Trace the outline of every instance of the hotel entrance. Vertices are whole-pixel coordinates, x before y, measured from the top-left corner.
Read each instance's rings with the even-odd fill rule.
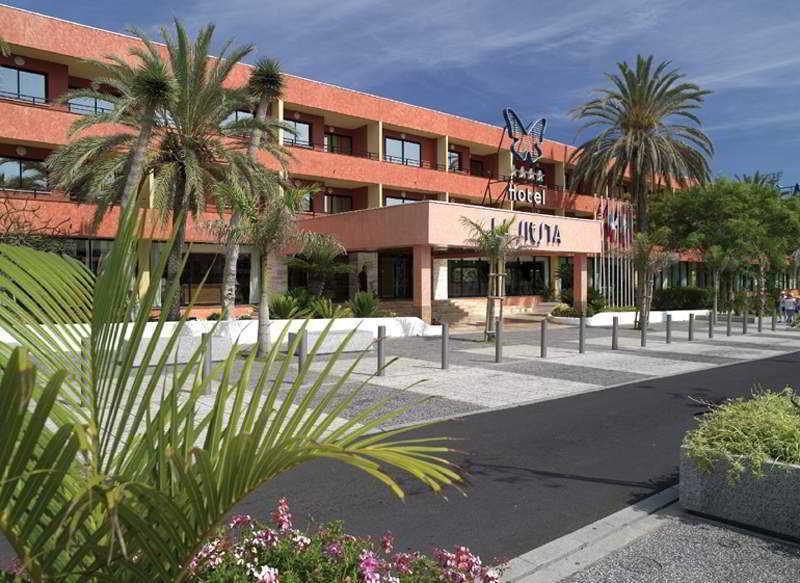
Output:
[[[413,255],[409,252],[379,252],[378,257],[378,294],[381,299],[390,299],[395,300],[404,299],[411,300],[413,293],[412,281]]]

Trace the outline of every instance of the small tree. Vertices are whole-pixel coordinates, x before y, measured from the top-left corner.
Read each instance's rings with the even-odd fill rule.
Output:
[[[719,293],[722,274],[734,268],[738,264],[730,251],[725,251],[720,245],[714,245],[705,251],[704,256],[704,262],[707,269],[711,275],[713,292],[712,315],[715,324],[717,319]]]
[[[305,271],[308,276],[308,291],[314,296],[322,296],[331,277],[338,274],[351,273],[352,267],[347,263],[340,262],[340,258],[346,254],[346,250],[333,235],[313,232],[303,232],[297,237],[301,246],[301,251],[294,256],[287,259],[287,266]]]
[[[486,320],[485,327],[485,339],[487,340],[494,331],[495,312],[494,307],[494,298],[502,298],[504,293],[506,262],[509,256],[514,253],[521,238],[513,233],[514,218],[502,220],[499,224],[493,223],[488,227],[482,222],[463,217],[460,221],[468,228],[469,232],[467,243],[474,246],[478,249],[479,255],[489,263],[489,279],[487,289]],[[503,318],[502,303],[498,317]]]
[[[652,299],[655,276],[671,264],[675,262],[676,258],[674,254],[665,250],[658,234],[637,233],[634,237],[632,245],[629,252],[637,272],[640,276],[637,280],[637,291],[640,306],[639,325],[645,329],[649,326],[649,317]]]

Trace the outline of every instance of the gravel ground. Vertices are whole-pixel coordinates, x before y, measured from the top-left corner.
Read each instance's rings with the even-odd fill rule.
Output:
[[[800,579],[800,547],[789,543],[707,521],[677,510],[664,514],[662,526],[573,576],[564,579],[561,583],[797,583]]]

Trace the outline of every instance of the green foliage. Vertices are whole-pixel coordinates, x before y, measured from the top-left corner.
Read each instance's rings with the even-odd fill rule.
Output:
[[[324,297],[318,297],[312,299],[309,306],[315,318],[329,319],[349,317],[352,315],[350,307],[334,304],[330,298]]]
[[[684,441],[690,455],[703,469],[710,470],[717,460],[727,460],[732,466],[732,479],[747,468],[756,475],[763,474],[763,464],[769,460],[800,465],[800,405],[792,389],[788,388],[781,392],[765,391],[754,394],[750,399],[739,398],[725,403],[698,419],[698,427],[687,434]]]
[[[595,315],[595,311],[591,306],[587,306],[586,311],[582,312],[572,306],[565,304],[559,304],[552,309],[551,315],[559,317],[563,317],[578,318],[582,316],[589,317]]]
[[[607,301],[599,291],[592,287],[590,287],[587,292],[588,300],[588,304],[594,313],[604,311],[607,305]]]
[[[349,372],[332,384],[324,379],[341,355],[342,347],[330,357],[323,373],[309,372],[317,347],[311,347],[307,364],[288,382],[288,362],[278,357],[285,330],[263,362],[256,364],[254,350],[239,369],[237,347],[205,379],[198,373],[208,346],[201,342],[187,364],[169,368],[170,354],[184,332],[185,317],[165,333],[168,308],[179,299],[179,285],[168,286],[162,311],[152,336],[145,336],[145,326],[154,304],[167,259],[162,258],[138,307],[133,299],[137,284],[138,213],[131,204],[125,209],[116,239],[97,279],[75,260],[24,248],[0,245],[0,287],[10,293],[1,297],[0,326],[22,346],[14,350],[0,343],[0,530],[34,580],[85,581],[89,580],[170,582],[185,579],[190,559],[233,508],[263,483],[304,462],[325,457],[350,464],[381,480],[400,496],[404,494],[396,478],[383,469],[390,466],[414,476],[436,492],[461,479],[442,456],[449,451],[436,440],[407,438],[400,432],[376,433],[377,428],[390,424],[402,411],[392,411],[376,416],[374,406],[354,414],[345,425],[336,424],[343,411],[357,401],[365,383],[348,383]],[[209,408],[198,406],[213,384],[214,399]],[[297,349],[300,333],[288,352]]]
[[[353,317],[369,318],[370,317],[380,317],[385,314],[380,308],[380,300],[372,292],[357,292],[354,297],[349,303],[349,307],[352,313]]]
[[[221,319],[222,315],[220,312],[216,312],[209,314],[206,318],[207,321],[217,321]]]
[[[298,298],[291,294],[279,294],[271,297],[269,309],[271,318],[282,319],[287,319],[305,317],[309,315],[310,311]]]
[[[692,287],[674,287],[676,288],[656,289],[653,295],[653,309],[658,310],[677,310],[700,309],[707,309],[711,308],[711,295],[707,289]]]
[[[352,268],[349,263],[340,260],[346,254],[346,250],[333,235],[313,232],[302,232],[299,236],[299,240],[302,246],[302,250],[299,254],[287,259],[287,266],[305,271],[308,275],[308,284],[309,292],[315,296],[321,296],[324,292],[327,282],[333,275],[352,272]]]
[[[245,313],[245,314],[240,315],[238,318],[238,320],[246,321],[254,319],[252,318],[254,317],[250,314]]]

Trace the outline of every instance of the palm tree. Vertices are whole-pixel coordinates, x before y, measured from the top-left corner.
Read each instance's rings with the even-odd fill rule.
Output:
[[[109,87],[113,92],[102,92],[92,87],[69,91],[59,99],[65,103],[75,99],[101,99],[111,103],[112,107],[109,111],[96,111],[77,120],[70,128],[70,137],[94,126],[112,124],[124,126],[128,130],[95,137],[85,137],[55,151],[48,159],[46,164],[57,188],[90,193],[101,192],[111,187],[112,195],[102,198],[108,202],[120,202],[123,206],[136,197],[144,174],[146,158],[157,122],[156,113],[167,105],[174,86],[173,79],[156,46],[140,31],[132,29],[144,46],[131,48],[129,52],[133,59],[132,63],[116,55],[108,56],[106,62],[90,61],[91,65],[100,72],[93,85]],[[101,215],[107,208],[107,204],[101,209]]]
[[[495,298],[503,298],[505,289],[505,281],[506,261],[518,246],[520,239],[519,235],[514,235],[512,229],[514,222],[514,218],[502,220],[499,224],[492,223],[488,228],[483,222],[476,221],[462,216],[461,221],[469,231],[467,243],[477,248],[480,256],[489,263],[489,279],[487,289],[486,320],[485,325],[485,340],[494,333],[495,307]],[[501,300],[499,318],[503,319],[503,305]]]
[[[734,175],[736,181],[748,184],[751,184],[756,186],[778,188],[782,173],[778,172],[770,173],[763,173],[757,170],[753,175],[746,174],[738,175],[739,174]]]
[[[684,76],[667,60],[654,67],[652,57],[637,56],[636,67],[632,68],[625,62],[618,64],[619,73],[607,75],[613,88],[596,90],[599,96],[573,110],[572,117],[586,122],[580,129],[599,128],[599,133],[579,146],[571,159],[575,165],[572,175],[573,188],[580,183],[588,184],[596,193],[607,186],[621,185],[627,176],[630,180],[630,191],[636,213],[638,232],[648,232],[648,201],[658,189],[675,185],[684,187],[696,182],[706,182],[710,173],[707,157],[713,155],[713,146],[709,138],[699,128],[701,122],[696,113],[710,92],[684,80]],[[644,306],[641,295],[638,299],[641,314],[649,315],[649,306]],[[646,273],[640,272],[637,277],[644,278]]]
[[[436,492],[461,478],[442,456],[449,451],[436,440],[398,437],[404,430],[378,434],[377,429],[393,422],[401,411],[375,414],[374,406],[352,416],[344,426],[336,420],[356,402],[365,383],[348,384],[346,371],[342,382],[326,383],[327,370],[311,379],[306,365],[288,385],[277,342],[263,363],[263,374],[257,371],[254,351],[244,362],[241,374],[231,374],[241,357],[236,347],[207,377],[196,373],[210,347],[202,341],[187,364],[167,369],[187,321],[184,316],[171,332],[164,332],[169,304],[178,302],[179,287],[170,287],[165,308],[152,336],[144,334],[166,261],[163,257],[138,307],[133,299],[140,214],[130,204],[125,210],[115,242],[97,278],[80,263],[69,258],[20,247],[0,245],[0,289],[12,292],[1,296],[0,326],[21,345],[13,351],[7,344],[0,346],[0,528],[33,581],[141,581],[166,582],[190,580],[190,561],[234,507],[259,486],[299,464],[319,458],[331,458],[364,470],[403,496],[399,483],[383,469],[390,466],[414,476]],[[202,398],[213,388],[214,398]]]
[[[657,233],[636,233],[628,253],[639,276],[636,281],[638,298],[641,298],[639,310],[639,326],[646,330],[649,323],[649,311],[651,306],[655,276],[676,261],[676,255],[665,250],[662,237]]]
[[[247,87],[247,95],[255,104],[255,124],[250,127],[247,149],[247,155],[254,163],[258,163],[257,158],[258,151],[263,148],[282,163],[286,154],[279,140],[279,130],[283,128],[281,123],[267,120],[269,106],[281,97],[284,86],[283,76],[278,61],[271,59],[260,59],[251,72]],[[234,199],[231,204],[233,211],[229,221],[224,253],[225,261],[223,273],[223,318],[232,318],[236,294],[236,270],[240,248],[241,233],[239,227],[242,220],[242,210]],[[263,140],[266,127],[267,139]]]
[[[718,308],[718,303],[721,279],[722,274],[734,270],[738,263],[731,252],[724,250],[720,245],[713,245],[704,252],[704,263],[712,278],[713,297],[712,308],[712,317],[716,323]]]
[[[298,239],[302,250],[297,254],[287,259],[287,266],[302,270],[308,274],[308,291],[314,296],[318,297],[324,294],[326,285],[333,275],[351,273],[352,267],[347,263],[340,262],[340,258],[346,254],[346,250],[333,235],[313,232],[302,232]]]

